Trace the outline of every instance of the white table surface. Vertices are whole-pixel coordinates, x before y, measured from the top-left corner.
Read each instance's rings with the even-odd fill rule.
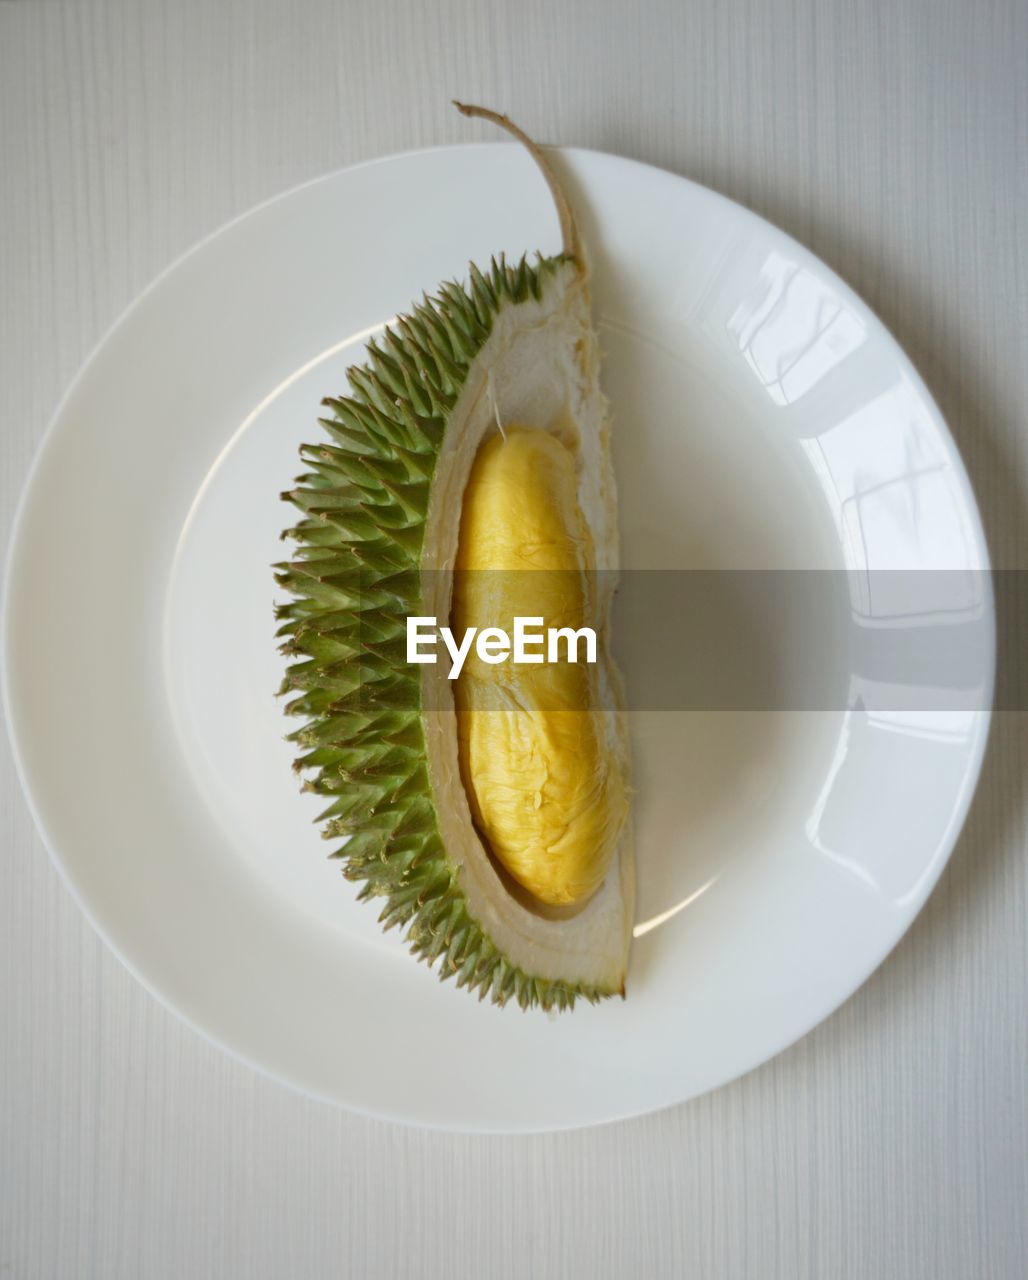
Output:
[[[781,225],[826,260],[876,308],[920,368],[955,432],[975,484],[997,566],[1028,568],[1028,322],[1028,75],[1028,8],[1022,0],[689,0],[626,1],[378,0],[0,0],[0,445],[4,536],[32,456],[64,386],[118,313],[158,271],[207,232],[259,201],[332,168],[395,150],[496,135],[461,120],[447,103],[454,95],[503,107],[537,136],[647,160],[706,183]],[[978,798],[948,871],[905,941],[837,1015],[780,1058],[717,1094],[637,1122],[531,1139],[452,1137],[369,1121],[297,1097],[212,1049],[136,985],[79,915],[33,830],[4,743],[0,916],[0,1277],[643,1276],[1015,1280],[1026,1268],[1026,913],[1025,713],[999,714]]]

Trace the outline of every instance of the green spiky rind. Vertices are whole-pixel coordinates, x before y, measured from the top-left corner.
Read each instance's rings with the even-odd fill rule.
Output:
[[[300,448],[306,471],[284,496],[304,517],[282,536],[298,543],[292,560],[276,565],[276,580],[293,598],[276,609],[283,653],[291,658],[280,693],[291,695],[285,710],[305,723],[288,737],[302,749],[294,768],[307,774],[303,787],[331,801],[319,817],[325,838],[346,840],[335,852],[348,879],[362,883],[359,898],[384,898],[380,920],[386,929],[400,926],[414,955],[495,1003],[561,1010],[614,993],[595,986],[533,977],[501,954],[471,913],[440,836],[428,781],[419,671],[405,664],[406,615],[421,612],[419,565],[430,484],[451,411],[501,308],[539,298],[568,259],[555,256],[509,266],[501,255],[484,274],[472,264],[467,286],[447,282],[368,344],[369,363],[347,370],[350,394],[322,402],[332,415],[319,418],[328,440]]]

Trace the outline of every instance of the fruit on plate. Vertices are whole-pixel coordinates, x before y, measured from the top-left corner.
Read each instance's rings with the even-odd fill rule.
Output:
[[[560,217],[563,247],[555,256],[470,267],[466,285],[446,281],[367,345],[367,363],[347,370],[348,394],[326,399],[323,439],[300,450],[306,471],[284,497],[299,508],[293,559],[276,566],[276,580],[291,596],[277,608],[283,652],[291,659],[283,684],[289,714],[304,721],[292,735],[306,787],[329,801],[319,820],[362,898],[381,898],[383,926],[400,926],[413,953],[494,1003],[560,1009],[624,992],[634,901],[626,729],[620,679],[605,645],[619,553],[607,403],[600,389],[598,344],[591,320],[587,267],[571,210],[544,153],[503,115],[457,103],[463,113],[496,121],[527,148],[549,185]],[[492,626],[508,633],[519,616],[558,632],[557,650],[518,664],[476,644],[459,664],[411,658],[409,619],[435,619],[459,639]],[[573,633],[591,628],[595,652],[572,661]]]

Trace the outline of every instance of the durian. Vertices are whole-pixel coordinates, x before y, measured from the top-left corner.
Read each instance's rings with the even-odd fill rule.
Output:
[[[277,608],[283,651],[291,660],[283,684],[288,713],[305,721],[292,735],[306,787],[329,800],[319,820],[361,898],[381,898],[383,927],[400,926],[413,953],[494,1003],[560,1009],[624,992],[634,904],[634,870],[628,810],[628,751],[621,683],[604,643],[617,568],[616,506],[609,452],[609,412],[598,382],[598,344],[591,320],[587,269],[571,209],[543,152],[504,115],[456,103],[464,114],[492,119],[527,147],[550,187],[561,223],[562,252],[509,264],[501,254],[484,272],[471,263],[467,284],[445,282],[367,345],[368,363],[347,370],[348,394],[325,399],[324,439],[300,450],[306,470],[285,497],[302,515],[284,536],[297,542],[293,559],[276,566],[276,580],[292,597]],[[467,625],[506,625],[520,608],[566,626],[594,621],[600,639],[597,663],[498,668],[472,659],[455,682],[444,665],[407,663],[407,618],[421,616]]]

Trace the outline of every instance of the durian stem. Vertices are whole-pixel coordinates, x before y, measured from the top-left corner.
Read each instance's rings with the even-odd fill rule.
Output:
[[[453,99],[453,104],[465,117],[487,119],[509,133],[525,147],[539,168],[551,192],[559,218],[562,240],[563,254],[576,262],[581,272],[585,266],[581,252],[577,228],[569,201],[542,149],[507,116],[481,106],[466,104]]]

